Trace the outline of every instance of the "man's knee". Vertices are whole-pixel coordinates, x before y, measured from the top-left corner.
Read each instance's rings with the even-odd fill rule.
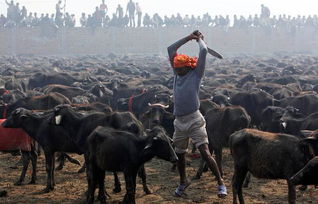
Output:
[[[189,141],[190,140],[186,138],[182,139],[176,138],[174,136],[173,143],[175,148],[175,152],[178,154],[185,154],[187,152]]]

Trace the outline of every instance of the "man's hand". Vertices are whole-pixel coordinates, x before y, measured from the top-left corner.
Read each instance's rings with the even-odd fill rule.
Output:
[[[199,30],[195,30],[192,34],[197,36],[199,38],[195,39],[198,41],[200,39],[204,40],[204,36],[202,34]]]
[[[193,34],[190,34],[187,38],[189,41],[195,39],[195,40],[199,40],[199,36],[196,35],[192,33]]]

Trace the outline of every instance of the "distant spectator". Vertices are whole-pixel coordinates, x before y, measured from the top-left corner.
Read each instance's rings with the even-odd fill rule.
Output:
[[[9,4],[7,0],[5,0],[5,2],[8,6],[7,13],[7,19],[10,20],[14,20],[15,17],[14,16],[15,8],[14,1],[12,0]]]
[[[124,14],[123,11],[123,9],[119,3],[118,6],[116,10],[116,15],[118,19],[122,19]]]
[[[39,19],[36,12],[35,11],[32,23],[32,26],[35,27],[39,25]]]
[[[25,6],[23,6],[20,12],[20,21],[19,19],[20,22],[24,20],[27,16],[27,10]]]
[[[154,27],[156,28],[161,27],[162,27],[164,22],[162,18],[160,17],[158,13],[155,13],[153,16],[152,22]]]
[[[109,23],[110,28],[111,27],[115,27],[118,26],[118,18],[116,14],[117,13],[114,13],[112,18]]]
[[[269,18],[270,16],[270,12],[269,8],[265,6],[262,4],[261,7],[261,18]]]
[[[13,12],[14,10],[13,15],[13,20],[16,24],[20,23],[21,18],[20,17],[20,12],[21,12],[19,3],[16,3],[15,7],[14,5],[14,9]]]
[[[146,13],[144,16],[143,21],[143,25],[146,27],[151,27],[152,21],[151,23],[151,19],[149,15],[149,14]]]
[[[105,22],[104,23],[105,19],[105,18],[107,14],[108,10],[108,8],[106,4],[105,5],[105,0],[102,0],[102,4],[101,2],[99,9],[101,14],[102,19],[102,23],[104,26]]]
[[[99,9],[99,7],[97,7],[96,6],[95,11],[93,15],[95,27],[101,27],[102,25],[102,15]]]
[[[136,7],[137,21],[137,26],[140,27],[141,27],[142,12],[142,11],[138,2],[136,3]]]
[[[84,13],[82,13],[82,15],[80,19],[81,28],[82,27],[86,27],[87,25],[87,21],[86,14]]]
[[[128,11],[129,22],[129,26],[131,27],[135,27],[135,14],[136,8],[135,3],[131,0],[130,0],[127,5],[126,13],[126,15]]]
[[[5,25],[7,21],[6,17],[2,14],[1,13],[0,20],[0,28],[4,28]]]
[[[59,0],[57,4],[56,5],[56,16],[62,16],[62,11],[65,7],[65,4],[62,8],[62,2],[63,1]]]

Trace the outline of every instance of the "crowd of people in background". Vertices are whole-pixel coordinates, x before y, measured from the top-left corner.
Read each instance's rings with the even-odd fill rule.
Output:
[[[13,1],[9,2],[6,0],[6,4],[8,5],[7,16],[1,15],[0,18],[0,28],[10,28],[15,26],[24,27],[50,26],[58,28],[64,27],[71,28],[77,26],[93,28],[104,27],[146,27],[150,28],[167,27],[199,27],[203,26],[212,27],[218,27],[223,29],[226,31],[230,28],[240,28],[244,29],[258,27],[262,27],[272,29],[276,29],[283,28],[290,32],[295,32],[299,29],[306,27],[318,28],[318,19],[317,15],[311,16],[292,16],[284,14],[277,16],[270,14],[270,9],[262,4],[260,15],[256,14],[247,17],[234,15],[232,19],[228,14],[227,16],[219,15],[212,16],[208,13],[201,16],[187,15],[183,16],[178,13],[176,15],[166,16],[161,16],[157,13],[151,16],[147,13],[143,13],[139,3],[132,0],[129,0],[125,9],[119,3],[115,11],[111,16],[104,0],[97,6],[92,14],[81,13],[82,14],[77,25],[75,15],[65,12],[65,5],[59,0],[56,5],[55,14],[43,14],[39,15],[35,12],[28,12],[25,6],[20,7],[19,3]]]

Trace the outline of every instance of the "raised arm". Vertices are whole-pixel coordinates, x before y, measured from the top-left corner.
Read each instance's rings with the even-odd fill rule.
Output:
[[[188,36],[181,39],[176,42],[168,47],[168,53],[170,62],[172,67],[173,67],[173,62],[175,55],[176,57],[177,51],[182,45],[183,45],[189,41],[195,39],[193,40],[197,40],[200,38],[196,35],[194,35],[193,33],[189,35]]]
[[[200,38],[198,41],[200,52],[199,50],[199,55],[197,63],[197,68],[196,66],[195,72],[197,72],[201,78],[204,74],[204,73],[206,62],[206,56],[208,51],[207,46],[204,41]]]
[[[185,37],[179,40],[173,44],[168,47],[168,53],[170,62],[172,67],[173,67],[173,60],[177,53],[177,51],[179,48],[190,40],[189,36],[188,36],[186,37]]]
[[[5,2],[8,6],[12,5],[6,0],[5,1]]]

